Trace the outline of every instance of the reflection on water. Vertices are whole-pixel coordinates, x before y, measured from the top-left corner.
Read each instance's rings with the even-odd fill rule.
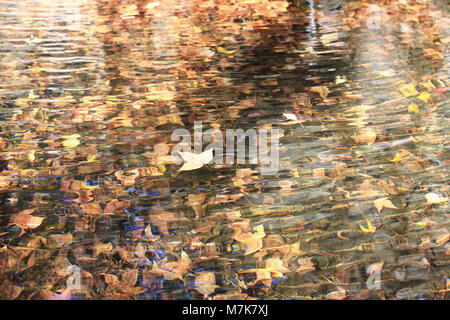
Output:
[[[448,124],[447,120],[448,54],[445,49],[449,39],[447,9],[443,3],[379,2],[379,25],[367,24],[369,2],[354,1],[327,6],[313,1],[296,1],[297,7],[286,1],[185,1],[30,1],[0,1],[1,84],[0,133],[0,295],[5,298],[91,298],[198,299],[292,298],[305,299],[444,299],[448,288]],[[194,121],[202,121],[205,129],[280,128],[280,172],[271,176],[259,176],[258,164],[215,165],[184,173],[164,155],[163,143],[172,147],[171,134],[177,128],[193,129]],[[366,285],[372,270],[380,270],[379,286]],[[283,114],[294,114],[300,123],[287,124]]]

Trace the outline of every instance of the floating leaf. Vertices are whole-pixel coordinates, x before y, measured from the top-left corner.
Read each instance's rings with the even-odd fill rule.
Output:
[[[367,224],[367,228],[365,228],[362,224],[361,222],[359,225],[361,230],[365,233],[374,233],[376,230],[376,228],[372,225],[370,221],[366,220]]]
[[[225,53],[225,54],[229,55],[233,54],[236,50],[227,50],[224,48],[220,46],[216,46],[217,51],[221,53]]]
[[[179,171],[188,171],[198,169],[202,167],[203,167],[203,165],[207,164],[213,160],[213,153],[212,148],[209,149],[199,154],[188,152],[179,152],[179,153],[181,157],[185,162],[185,163],[182,167],[177,170]]]
[[[448,199],[447,197],[443,197],[435,193],[432,192],[425,195],[426,200],[429,205],[436,204],[444,203],[448,201]]]
[[[301,122],[297,117],[295,114],[287,113],[283,113],[283,116],[287,119],[291,121],[284,123],[283,124],[283,125],[300,124],[302,126],[303,126]]]
[[[428,102],[431,96],[430,94],[426,92],[422,92],[417,98],[425,102],[425,103],[429,103]]]
[[[374,205],[379,213],[381,213],[382,209],[384,208],[399,209],[387,198],[382,198],[374,200]]]
[[[113,248],[112,244],[110,243],[104,244],[98,241],[96,241],[92,248],[93,252],[93,257],[96,257],[101,254],[104,253],[108,254],[112,252]]]
[[[327,97],[329,93],[329,89],[327,87],[323,86],[315,86],[317,87],[313,87],[310,89],[312,93],[313,92],[318,93],[322,99],[323,99]]]
[[[206,297],[207,296],[213,293],[218,286],[216,285],[216,281],[214,272],[200,272],[195,281],[195,289]]]
[[[414,112],[416,113],[420,113],[418,105],[414,103],[413,103],[409,105],[408,108],[408,112],[410,113]]]
[[[400,90],[405,97],[415,96],[415,95],[419,94],[416,89],[414,85],[408,85],[400,88]]]
[[[405,150],[404,151],[397,153],[393,159],[389,161],[396,163],[404,160],[409,156],[412,154]]]
[[[45,218],[41,217],[32,216],[31,214],[36,210],[33,209],[29,209],[23,211],[18,214],[13,215],[11,218],[10,224],[12,225],[16,225],[22,229],[34,229],[40,226]]]
[[[343,83],[344,83],[348,80],[347,79],[345,75],[342,77],[339,75],[337,75],[335,80],[335,84],[337,85]]]
[[[64,145],[62,146],[69,148],[73,148],[79,145],[80,143],[81,142],[77,139],[81,136],[77,134],[73,134],[75,135],[65,136],[63,138],[64,140],[62,144]]]

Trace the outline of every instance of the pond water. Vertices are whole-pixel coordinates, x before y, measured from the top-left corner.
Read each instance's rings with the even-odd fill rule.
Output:
[[[26,0],[0,2],[0,297],[8,299],[127,299],[446,299],[449,285],[448,124],[448,8],[445,1],[334,1],[218,1],[176,0],[150,1]],[[278,129],[279,168],[275,174],[261,175],[259,163],[227,164],[211,163],[195,170],[183,171],[169,153],[177,143],[170,136],[181,127],[193,134],[195,121],[201,121],[203,129]]]

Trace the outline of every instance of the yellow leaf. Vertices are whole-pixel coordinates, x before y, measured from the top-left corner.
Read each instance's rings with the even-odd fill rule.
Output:
[[[359,225],[361,230],[365,233],[374,233],[376,230],[376,228],[372,225],[370,221],[366,220],[367,222],[367,228],[365,228],[362,224],[361,222]]]
[[[29,209],[21,212],[12,216],[11,219],[10,223],[11,225],[15,225],[21,228],[22,229],[34,229],[41,225],[43,221],[46,218],[33,216],[31,215],[34,211],[34,209]]]
[[[406,160],[406,157],[402,157],[398,152],[395,157],[393,157],[395,158],[389,161],[394,162],[396,163],[404,160],[405,158]]]
[[[43,217],[39,217],[31,216],[31,217],[28,222],[27,226],[31,229],[37,228],[38,226],[42,224],[42,222],[44,219]]]
[[[203,167],[203,163],[199,162],[186,162],[188,163],[182,164],[184,165],[177,170],[180,171],[189,171],[198,169],[202,167]]]
[[[417,98],[425,102],[426,103],[428,103],[430,97],[431,97],[429,93],[425,92],[422,92]]]
[[[41,96],[34,94],[34,91],[32,90],[30,90],[28,97],[28,98],[33,99],[39,98]]]
[[[408,108],[408,112],[410,113],[414,112],[416,113],[420,113],[418,105],[414,103],[413,103],[409,105]]]
[[[96,161],[98,156],[97,154],[89,154],[87,157],[87,161],[90,162]]]
[[[265,233],[263,224],[259,225],[255,227],[254,228],[255,233],[253,234],[257,237],[261,237],[262,239],[265,235]]]
[[[437,223],[433,221],[429,218],[424,218],[424,219],[416,223],[413,223],[414,225],[422,227],[428,227],[433,225]]]
[[[77,139],[80,137],[78,134],[73,134],[75,135],[66,136],[62,137],[64,138],[63,145],[64,147],[73,148],[79,145],[80,143],[81,142]]]
[[[112,244],[110,242],[105,244],[101,243],[100,241],[96,241],[93,246],[92,248],[93,252],[93,257],[96,257],[103,253],[108,253],[112,252],[113,248]]]
[[[414,85],[408,85],[400,88],[400,90],[405,97],[414,96],[418,94],[418,92],[416,90]]]
[[[284,263],[282,259],[275,257],[274,258],[270,258],[266,260],[266,269],[276,274],[277,275],[281,275],[281,277],[285,277],[283,273],[287,273],[292,272],[292,270],[284,266]]]
[[[347,79],[345,75],[342,77],[338,75],[336,77],[335,84],[337,85],[343,83],[344,83],[348,80]]]
[[[222,47],[218,46],[216,47],[218,52],[223,53],[230,55],[234,53],[237,50],[227,50]]]
[[[392,69],[388,69],[386,70],[380,71],[378,72],[380,76],[386,77],[390,77],[395,76],[395,71]]]

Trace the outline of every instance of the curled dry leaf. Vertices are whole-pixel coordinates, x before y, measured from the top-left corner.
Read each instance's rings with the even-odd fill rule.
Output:
[[[132,287],[136,284],[138,277],[138,269],[127,269],[125,270],[121,270],[120,275],[121,273],[121,282],[127,286],[131,286]]]
[[[129,208],[130,206],[130,201],[128,200],[121,201],[116,199],[114,199],[107,203],[107,204],[104,210],[104,214],[113,214],[122,213],[124,209]]]

